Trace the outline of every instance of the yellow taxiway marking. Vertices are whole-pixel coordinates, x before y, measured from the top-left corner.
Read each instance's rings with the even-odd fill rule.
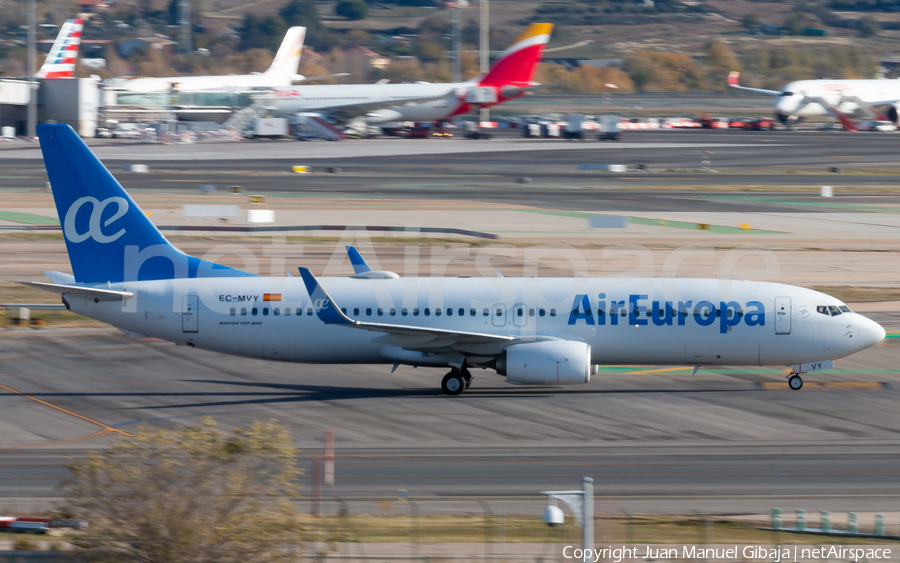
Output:
[[[100,426],[103,430],[92,435],[76,438],[47,443],[35,444],[35,446],[74,441],[97,437],[113,432],[129,437],[134,437],[134,435],[124,431],[117,429],[106,424],[90,418],[24,393],[2,384],[0,384],[0,388],[17,395],[24,397],[33,401],[95,425]],[[20,447],[33,447],[31,446],[17,446]],[[13,449],[11,448],[0,448],[1,449]]]

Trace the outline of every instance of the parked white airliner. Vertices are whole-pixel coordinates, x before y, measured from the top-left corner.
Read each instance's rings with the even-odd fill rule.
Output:
[[[52,282],[23,282],[59,294],[69,310],[111,324],[133,334],[147,335],[193,347],[256,358],[312,363],[411,365],[451,368],[442,381],[443,392],[458,396],[472,383],[470,368],[490,367],[512,384],[559,385],[588,383],[598,364],[795,366],[788,383],[793,390],[802,387],[800,373],[832,366],[832,361],[877,344],[886,336],[883,328],[825,293],[784,284],[710,279],[586,278],[402,278],[391,272],[371,271],[353,248],[349,254],[356,273],[349,277],[318,278],[302,267],[300,277],[262,277],[188,256],[173,247],[68,125],[40,125],[38,134],[74,275],[50,272]]]
[[[291,86],[295,82],[305,80],[305,76],[297,74],[305,38],[306,27],[296,26],[288,29],[271,65],[265,72],[240,75],[178,76],[170,77],[150,77],[111,81],[110,85],[129,92],[153,93],[158,92],[169,92],[174,88],[187,92],[214,91],[231,91],[257,89],[271,89]]]
[[[466,82],[454,83],[430,83],[424,82],[393,84],[386,83],[366,84],[307,85],[275,89],[275,115],[287,116],[302,112],[319,113],[334,122],[345,122],[355,118],[370,124],[400,121],[428,122],[449,121],[452,117],[495,105],[517,98],[540,87],[533,80],[544,49],[549,40],[553,25],[548,23],[534,23],[529,25],[511,46],[497,56],[486,74]]]
[[[780,91],[740,86],[738,72],[731,72],[728,79],[728,85],[732,88],[775,96],[775,115],[783,123],[788,124],[803,118],[833,116],[843,123],[846,128],[855,130],[855,126],[844,121],[848,115],[891,121],[895,124],[900,124],[900,79],[823,79],[794,81],[785,85]]]

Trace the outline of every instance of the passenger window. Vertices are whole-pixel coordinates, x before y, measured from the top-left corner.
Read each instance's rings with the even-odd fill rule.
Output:
[[[452,316],[453,314],[453,309],[451,308],[447,308],[447,316]]]
[[[383,308],[378,308],[377,311],[377,315],[379,316],[383,316],[384,312],[383,313]]]
[[[419,310],[418,308],[414,308],[413,311],[413,316],[418,316],[419,314]]]
[[[313,310],[311,307],[307,309],[307,314],[308,316],[312,316],[313,314]],[[341,310],[346,314],[346,310],[344,309]]]
[[[518,317],[522,317],[523,315],[523,310],[522,308],[518,308],[517,311],[517,315]]]
[[[391,316],[396,316],[396,310],[395,308],[391,308],[389,314]]]
[[[605,312],[603,309],[599,309],[597,315],[598,313],[598,317],[604,316]],[[542,312],[543,314],[543,311]]]
[[[458,311],[458,315],[461,316],[465,316],[465,312],[464,308],[459,308]],[[472,314],[474,315],[474,309]]]
[[[837,306],[830,306],[829,308],[832,316],[837,316],[841,314],[842,314],[840,310]]]
[[[236,309],[234,308],[230,308],[230,314],[231,316],[235,316],[236,314]]]
[[[503,315],[503,309],[501,308],[497,308],[496,312],[496,316],[500,317],[501,316]]]
[[[278,307],[274,308],[273,307],[273,312],[274,316],[279,316],[280,314],[280,308],[276,308]]]
[[[251,315],[253,316],[257,316],[258,314],[258,309],[255,307],[254,306],[251,310]]]
[[[290,316],[291,314],[291,308],[285,308],[284,313],[286,316]]]
[[[483,311],[483,316],[489,316],[489,310],[488,308],[484,308]]]
[[[366,308],[366,316],[371,316],[372,314],[372,309],[370,308]]]
[[[424,315],[426,316],[430,316],[430,308],[424,308]]]
[[[550,312],[550,316],[553,317],[557,316],[556,315],[556,310],[555,308],[551,308]]]
[[[476,309],[474,308],[470,308],[470,316],[476,316]]]
[[[269,312],[269,311],[268,307],[264,307],[262,312],[263,316],[268,316]]]
[[[353,311],[354,316],[358,316],[360,312],[359,308],[354,308]]]
[[[436,309],[435,310],[435,315],[437,316],[441,316],[442,312],[442,309],[438,308]]]
[[[542,307],[540,310],[539,308],[539,315],[540,317],[544,317],[546,312]]]
[[[401,311],[401,315],[403,316],[407,316],[408,314],[408,309],[406,308],[402,308]]]
[[[246,316],[247,314],[247,309],[242,307],[241,310],[241,316]]]
[[[535,310],[532,308],[530,308],[529,311],[529,317],[534,317],[535,315]]]
[[[827,306],[817,306],[816,309],[818,313],[823,314],[827,316],[830,316],[830,314]]]
[[[347,309],[342,307],[341,310],[344,315],[348,314],[347,313]]]

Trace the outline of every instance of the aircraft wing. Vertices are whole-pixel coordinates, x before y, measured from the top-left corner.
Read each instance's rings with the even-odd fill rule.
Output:
[[[107,289],[97,288],[42,282],[19,282],[20,284],[55,293],[60,295],[71,294],[86,298],[104,301],[112,301],[125,299],[134,295],[132,292]]]
[[[346,72],[342,73],[337,73],[325,75],[311,76],[295,75],[292,79],[292,84],[298,84],[302,82],[306,82],[326,79],[340,77],[348,76],[351,74]]]
[[[418,327],[379,323],[372,323],[354,320],[346,316],[309,270],[301,267],[299,269],[318,316],[324,323],[377,332],[386,333],[385,337],[380,337],[379,342],[416,350],[433,350],[439,348],[459,348],[468,345],[511,343],[519,339],[513,336],[508,336],[424,327]]]
[[[781,95],[782,92],[773,90],[754,88],[739,86],[739,77],[740,73],[736,71],[732,71],[729,75],[727,81],[728,86],[736,89],[761,93],[776,96]]]
[[[343,105],[334,105],[318,110],[331,116],[339,122],[346,122],[356,117],[364,115],[370,112],[410,104],[415,104],[433,101],[441,100],[455,95],[455,89],[451,89],[441,95],[423,98],[421,97],[397,98],[375,102],[359,103],[354,103]]]

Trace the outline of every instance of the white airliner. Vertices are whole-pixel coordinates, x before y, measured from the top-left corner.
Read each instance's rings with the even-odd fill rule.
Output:
[[[832,361],[877,344],[886,336],[882,327],[827,294],[799,287],[774,283],[709,279],[597,278],[402,278],[393,272],[371,271],[355,250],[349,252],[356,273],[348,277],[318,278],[302,267],[300,277],[262,277],[188,256],[171,245],[69,125],[38,125],[38,134],[74,275],[49,271],[50,282],[23,282],[59,294],[69,310],[111,324],[129,333],[156,337],[182,345],[255,358],[308,363],[377,364],[451,368],[442,381],[443,392],[458,396],[472,383],[471,368],[491,368],[512,384],[561,385],[588,383],[598,364],[639,364],[685,366],[794,366],[789,382],[792,389],[802,388],[800,373],[833,367]]]
[[[271,65],[265,72],[242,75],[222,75],[137,78],[129,80],[116,80],[110,84],[127,92],[168,92],[175,88],[181,91],[191,92],[206,91],[228,91],[290,87],[294,82],[306,80],[304,76],[297,74],[306,32],[306,27],[297,26],[289,28]]]
[[[47,57],[35,77],[47,79],[64,78],[73,78],[76,65],[83,27],[83,21],[79,19],[70,19],[64,23]]]
[[[900,79],[829,79],[801,80],[788,83],[779,91],[739,86],[739,72],[731,72],[728,79],[728,85],[732,88],[775,96],[775,115],[782,123],[789,124],[803,118],[832,116],[842,123],[847,130],[856,130],[856,124],[847,116],[864,117],[900,124]]]
[[[368,123],[379,123],[399,121],[431,122],[448,121],[451,117],[464,114],[478,108],[489,107],[521,96],[540,87],[533,79],[545,46],[549,40],[553,25],[548,23],[536,23],[528,26],[510,47],[498,55],[487,74],[467,82],[455,83],[429,83],[312,85],[279,88],[275,90],[276,115],[287,116],[302,112],[320,113],[334,122],[345,122],[355,118]]]

